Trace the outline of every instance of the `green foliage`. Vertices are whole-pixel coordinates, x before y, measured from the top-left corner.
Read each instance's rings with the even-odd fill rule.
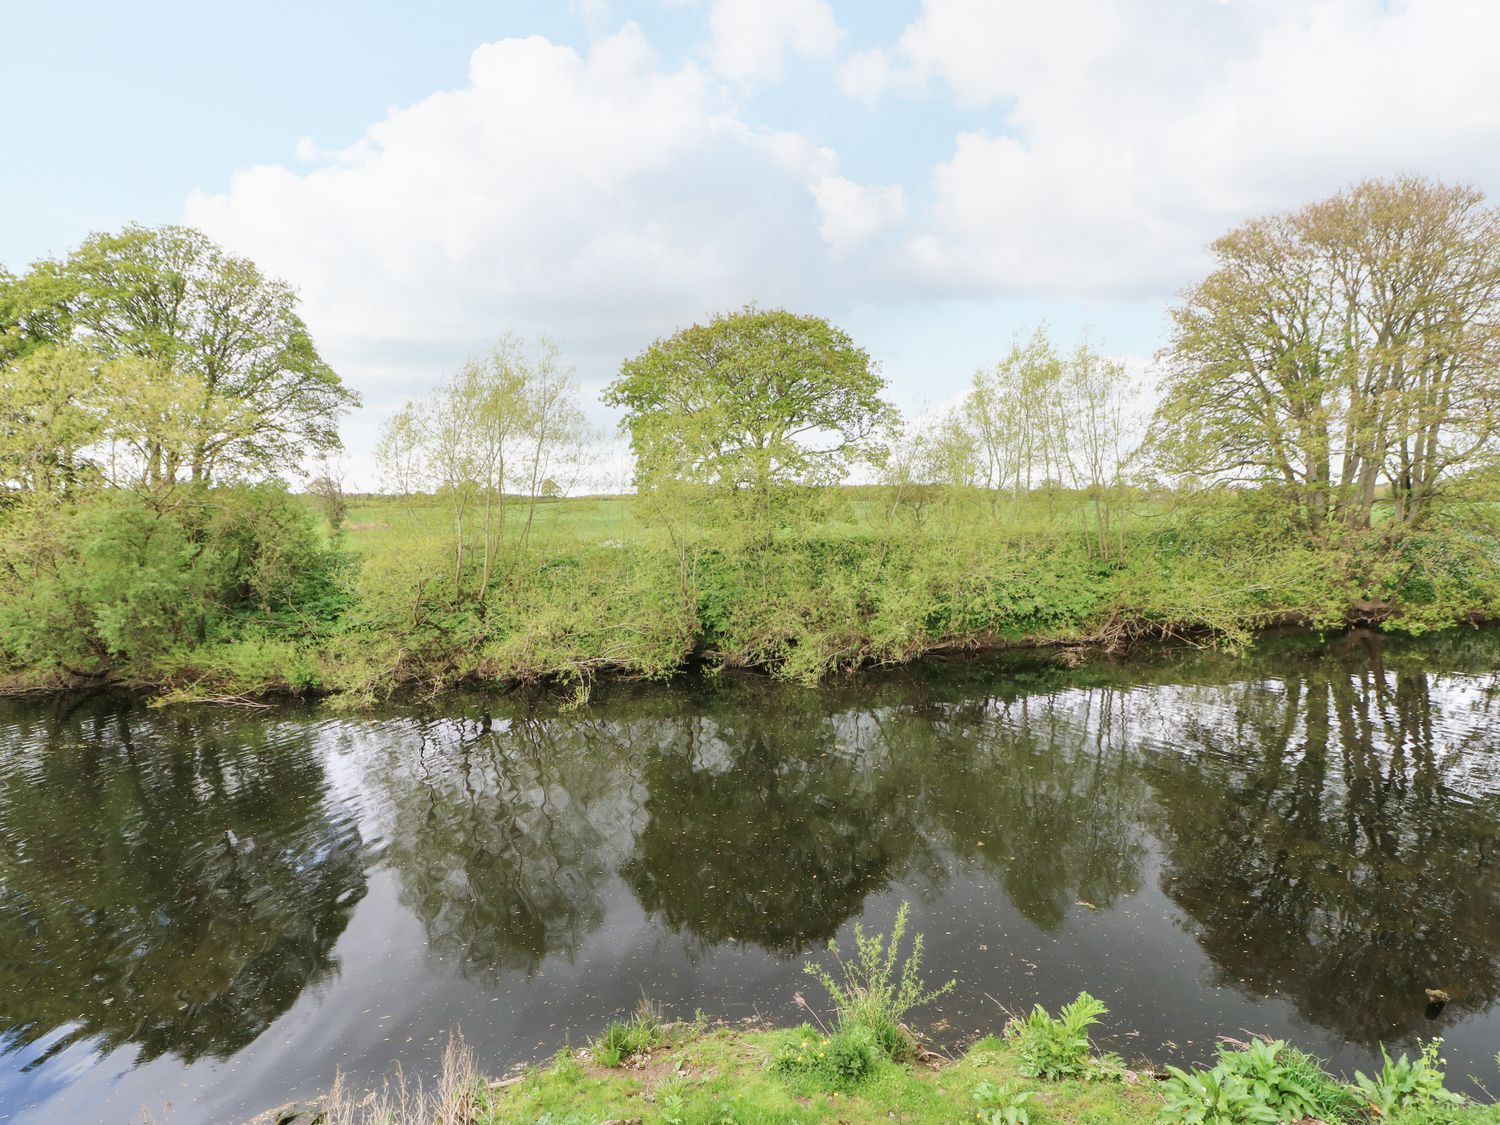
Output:
[[[1028,1091],[1016,1091],[1006,1084],[997,1085],[989,1080],[983,1080],[976,1085],[973,1092],[973,1099],[979,1109],[975,1117],[984,1125],[1030,1125],[1030,1117],[1025,1104],[1035,1095]]]
[[[1169,1077],[1162,1082],[1163,1106],[1157,1120],[1163,1124],[1178,1123],[1182,1125],[1271,1125],[1280,1119],[1272,1109],[1260,1102],[1245,1078],[1220,1066],[1206,1071],[1187,1072],[1168,1066]]]
[[[658,1013],[652,1005],[642,1002],[628,1020],[613,1020],[592,1046],[594,1058],[600,1065],[613,1068],[634,1057],[648,1053],[655,1047],[665,1042],[666,1035]]]
[[[982,1040],[937,1072],[923,1066],[891,1065],[871,1048],[869,1073],[859,1082],[832,1080],[806,1065],[810,1048],[836,1038],[805,1027],[790,1031],[714,1031],[673,1041],[674,1072],[651,1090],[649,1078],[634,1070],[591,1072],[567,1055],[521,1082],[491,1092],[477,1120],[487,1122],[534,1122],[548,1113],[554,1122],[575,1118],[589,1122],[639,1119],[673,1125],[731,1121],[784,1125],[830,1122],[869,1125],[897,1120],[917,1125],[951,1125],[955,1122],[1071,1122],[1080,1125],[1137,1125],[1217,1122],[1221,1125],[1272,1124],[1275,1112],[1260,1106],[1245,1079],[1233,1074],[1187,1082],[1061,1082],[1029,1097],[1014,1045],[992,1037]],[[1400,1125],[1497,1125],[1500,1108],[1468,1104],[1397,1110],[1389,1120]],[[1297,1070],[1308,1057],[1287,1047],[1275,1055],[1273,1064]]]
[[[10,349],[23,355],[52,345],[85,349],[108,383],[98,427],[134,453],[132,478],[160,488],[187,478],[198,484],[248,473],[265,474],[295,467],[308,453],[338,448],[337,419],[359,401],[317,353],[289,286],[264,276],[251,261],[228,254],[199,231],[179,226],[128,226],[118,234],[94,233],[64,259],[42,261],[10,285],[0,307],[0,336],[11,341]]]
[[[881,934],[866,935],[860,922],[854,925],[855,950],[852,959],[845,960],[835,939],[829,941],[828,949],[834,958],[837,975],[815,962],[806,963],[803,970],[821,983],[833,1001],[841,1030],[862,1029],[870,1035],[885,1055],[896,1060],[912,1054],[912,1044],[902,1022],[909,1011],[933,1001],[950,991],[957,983],[951,980],[936,989],[928,990],[921,979],[923,936],[915,934],[909,953],[903,955],[900,946],[907,927],[909,903],[902,902],[888,938]]]
[[[278,661],[288,660],[297,637],[316,625],[310,614],[342,612],[335,585],[340,560],[321,543],[309,511],[279,485],[181,490],[168,506],[133,491],[100,492],[63,505],[39,497],[0,515],[0,653],[21,666],[59,672],[164,679],[181,667],[188,651],[203,659],[217,646],[246,642],[271,644]]]
[[[623,426],[629,431],[640,480],[648,487],[661,480],[716,486],[732,497],[747,489],[752,512],[764,517],[775,487],[836,483],[857,461],[880,455],[879,432],[895,418],[891,407],[880,398],[885,383],[868,356],[845,333],[820,318],[751,307],[682,330],[622,365],[620,376],[606,392],[605,402],[626,409]]]
[[[1434,1038],[1424,1045],[1415,1060],[1404,1053],[1394,1061],[1382,1047],[1383,1064],[1380,1073],[1371,1078],[1360,1071],[1355,1071],[1355,1087],[1360,1097],[1377,1113],[1389,1117],[1398,1111],[1425,1111],[1446,1105],[1451,1106],[1462,1104],[1464,1098],[1444,1087],[1445,1076],[1440,1055],[1442,1039]]]
[[[1038,1003],[1026,1016],[1012,1019],[1006,1026],[1005,1038],[1015,1044],[1022,1060],[1021,1073],[1027,1076],[1054,1080],[1100,1076],[1107,1070],[1093,1057],[1089,1031],[1108,1010],[1103,1003],[1086,992],[1081,992],[1075,1000],[1062,1007],[1057,1018],[1053,1017]]]
[[[1257,1103],[1271,1110],[1277,1121],[1292,1122],[1311,1117],[1332,1123],[1350,1118],[1357,1107],[1347,1090],[1329,1077],[1315,1059],[1281,1041],[1254,1040],[1246,1049],[1236,1051],[1221,1047],[1214,1071],[1220,1076],[1234,1076],[1243,1080]]]
[[[842,1027],[828,1035],[805,1025],[785,1034],[774,1050],[770,1067],[779,1074],[811,1079],[817,1088],[832,1090],[849,1090],[864,1082],[880,1065],[882,1050],[868,1027],[856,1025]]]

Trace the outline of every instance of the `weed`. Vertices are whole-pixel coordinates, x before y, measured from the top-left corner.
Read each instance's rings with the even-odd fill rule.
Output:
[[[973,1092],[973,1099],[978,1107],[976,1118],[984,1125],[1029,1125],[1030,1119],[1025,1104],[1035,1095],[1028,1091],[1014,1091],[1006,1084],[999,1085],[984,1079],[976,1085]]]
[[[613,1020],[592,1047],[594,1058],[602,1066],[613,1068],[638,1055],[645,1054],[666,1040],[658,1009],[643,999],[633,1016],[627,1021]]]
[[[1062,1007],[1057,1018],[1052,1018],[1040,1004],[1035,1005],[1027,1016],[1011,1019],[1005,1030],[1005,1038],[1015,1043],[1021,1056],[1021,1074],[1052,1080],[1103,1076],[1105,1071],[1118,1069],[1114,1066],[1101,1067],[1094,1057],[1088,1031],[1108,1010],[1103,1003],[1085,991],[1072,1002]],[[1110,1055],[1104,1062],[1113,1064],[1118,1061]]]
[[[686,1100],[682,1091],[683,1085],[681,1079],[670,1079],[659,1088],[655,1095],[661,1122],[665,1125],[686,1125]]]
[[[914,935],[910,953],[903,958],[899,947],[906,931],[910,903],[902,902],[888,939],[882,934],[866,935],[858,922],[854,927],[855,953],[850,961],[842,958],[837,940],[830,940],[828,947],[836,962],[838,977],[817,963],[807,962],[804,970],[820,982],[833,1000],[841,1029],[866,1028],[884,1054],[893,1059],[907,1058],[914,1052],[910,1036],[903,1027],[903,1019],[910,1010],[938,999],[956,985],[952,979],[937,989],[927,990],[920,977],[924,936]]]
[[[1241,1050],[1232,1050],[1221,1046],[1215,1070],[1221,1074],[1232,1074],[1244,1080],[1256,1102],[1271,1110],[1279,1121],[1297,1121],[1307,1118],[1338,1122],[1351,1114],[1356,1107],[1347,1091],[1326,1074],[1316,1059],[1287,1045],[1284,1041],[1255,1040]]]
[[[1439,1056],[1442,1040],[1436,1037],[1425,1045],[1416,1059],[1411,1059],[1404,1053],[1394,1061],[1382,1047],[1383,1066],[1379,1074],[1372,1078],[1359,1071],[1355,1071],[1355,1085],[1359,1094],[1375,1112],[1384,1117],[1390,1117],[1398,1110],[1461,1104],[1461,1096],[1444,1088],[1443,1060]]]
[[[849,1090],[863,1082],[879,1065],[881,1051],[871,1031],[866,1027],[855,1025],[824,1035],[805,1025],[785,1035],[772,1056],[771,1069],[784,1075],[811,1078],[818,1087],[833,1090]]]
[[[1249,1084],[1242,1076],[1216,1065],[1212,1070],[1189,1073],[1175,1067],[1168,1067],[1169,1077],[1160,1085],[1164,1102],[1157,1122],[1187,1125],[1272,1125],[1279,1120],[1275,1111],[1259,1102]]]

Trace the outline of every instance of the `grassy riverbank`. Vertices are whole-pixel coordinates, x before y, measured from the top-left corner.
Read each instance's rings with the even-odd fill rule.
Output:
[[[878,1052],[851,1051],[849,1034],[807,1026],[784,1031],[681,1025],[658,1027],[638,1051],[617,1058],[596,1044],[499,1079],[481,1077],[462,1043],[449,1048],[442,1079],[419,1095],[414,1086],[362,1097],[341,1089],[306,1113],[324,1112],[328,1125],[426,1125],[443,1121],[468,1125],[624,1125],[809,1125],[814,1122],[1011,1125],[1123,1125],[1194,1121],[1233,1125],[1280,1121],[1356,1125],[1498,1125],[1500,1107],[1477,1105],[1420,1080],[1387,1082],[1370,1075],[1370,1091],[1331,1078],[1310,1057],[1284,1044],[1260,1071],[1262,1098],[1242,1095],[1255,1078],[1232,1082],[1203,1069],[1187,1076],[1224,1096],[1193,1097],[1189,1083],[1093,1054],[1081,1059],[1074,1074],[1052,1077],[1039,1076],[1030,1044],[1017,1032],[983,1038],[956,1057],[930,1055],[895,1062]],[[1316,1111],[1283,1110],[1276,1092],[1306,1091]],[[1227,1067],[1255,1072],[1244,1044],[1226,1044]],[[1396,1099],[1380,1110],[1371,1102],[1384,1094]],[[274,1112],[256,1121],[284,1120]]]
[[[1291,623],[1334,629],[1356,621],[1408,633],[1443,628],[1500,614],[1500,541],[1491,504],[1455,502],[1418,529],[1384,526],[1312,538],[1279,520],[1253,496],[1116,497],[1102,523],[1098,505],[1074,492],[1031,497],[1019,506],[952,490],[929,497],[873,489],[832,489],[803,496],[770,535],[749,530],[710,507],[661,510],[646,499],[618,497],[516,502],[489,554],[469,539],[460,555],[452,508],[436,498],[356,502],[337,531],[302,498],[263,489],[213,489],[152,507],[127,494],[105,493],[73,506],[8,511],[0,618],[3,682],[13,691],[117,683],[189,699],[334,692],[353,705],[401,692],[433,692],[456,685],[551,681],[582,689],[600,675],[666,679],[691,664],[758,668],[800,683],[871,665],[901,663],[936,650],[1022,645],[1122,647],[1139,638],[1172,637],[1235,645],[1267,626]]]

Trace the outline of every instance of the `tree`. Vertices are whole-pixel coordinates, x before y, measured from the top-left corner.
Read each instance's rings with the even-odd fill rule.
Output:
[[[343,525],[348,513],[348,499],[345,489],[346,470],[343,462],[333,459],[325,459],[320,466],[319,474],[308,481],[304,492],[316,499],[318,505],[322,510],[331,530],[336,531]]]
[[[1296,212],[1251,221],[1212,244],[1216,270],[1188,292],[1173,313],[1173,339],[1163,354],[1163,400],[1154,423],[1153,447],[1167,471],[1214,481],[1251,482],[1280,489],[1315,533],[1331,519],[1367,529],[1382,477],[1388,482],[1397,518],[1416,524],[1453,473],[1495,459],[1500,426],[1500,213],[1476,190],[1413,177],[1364,182]]]
[[[1086,342],[1081,342],[1064,364],[1063,388],[1066,396],[1072,467],[1077,484],[1087,490],[1093,511],[1098,549],[1102,557],[1109,554],[1113,507],[1111,500],[1118,490],[1126,457],[1124,399],[1130,384],[1124,362],[1103,356]]]
[[[1048,499],[1058,485],[1086,489],[1093,509],[1098,550],[1107,555],[1110,526],[1110,497],[1119,482],[1127,455],[1124,408],[1130,380],[1123,362],[1106,357],[1084,339],[1068,354],[1060,352],[1041,327],[1027,341],[1014,343],[1006,357],[992,368],[979,371],[957,413],[971,438],[978,463],[978,478],[991,493],[992,507],[1003,489],[1011,493],[1013,513],[1018,514],[1022,499],[1039,486],[1048,489]]]
[[[0,486],[44,493],[68,491],[97,477],[99,464],[85,452],[103,436],[105,423],[98,379],[87,354],[77,349],[51,345],[27,351],[0,370]]]
[[[623,422],[637,460],[637,483],[648,488],[667,480],[750,496],[760,514],[768,513],[774,488],[836,483],[858,462],[877,459],[883,450],[880,435],[894,419],[894,409],[880,397],[885,385],[876,365],[842,330],[817,317],[749,307],[679,331],[622,365],[620,377],[606,390],[605,403],[626,409]]]
[[[90,351],[101,372],[109,364],[126,373],[128,387],[110,395],[110,409],[130,407],[142,395],[150,405],[126,426],[139,477],[152,487],[187,479],[204,484],[227,475],[270,473],[293,467],[306,455],[338,448],[337,417],[359,401],[318,354],[296,307],[296,295],[287,284],[265,277],[251,261],[231,255],[194,229],[176,226],[149,228],[131,225],[118,234],[94,234],[65,259],[40,261],[21,279],[0,279],[0,364],[47,345],[69,345]]]
[[[1007,356],[992,369],[977,372],[963,410],[984,453],[986,485],[992,489],[1009,489],[1015,507],[1037,486],[1063,483],[1071,478],[1068,417],[1064,387],[1064,362],[1042,328],[1038,328],[1027,342],[1015,342]]]
[[[577,459],[586,439],[585,419],[576,402],[576,379],[553,342],[543,339],[532,354],[517,335],[507,335],[488,355],[467,360],[429,401],[408,403],[387,422],[377,454],[386,479],[405,494],[427,486],[446,498],[453,519],[455,592],[462,591],[465,558],[477,519],[481,570],[477,598],[486,597],[505,536],[509,499],[519,494],[527,498],[526,520],[516,538],[523,545],[529,536],[537,500],[548,477]]]

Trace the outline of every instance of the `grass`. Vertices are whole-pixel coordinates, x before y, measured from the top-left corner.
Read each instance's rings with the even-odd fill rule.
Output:
[[[337,1125],[433,1125],[462,1122],[478,1125],[585,1125],[638,1121],[646,1125],[803,1125],[819,1122],[939,1125],[1027,1122],[1033,1125],[1153,1125],[1185,1118],[1168,1110],[1168,1085],[1123,1069],[1116,1080],[1070,1079],[1047,1081],[1025,1075],[1026,1064],[1014,1042],[993,1036],[979,1041],[960,1057],[933,1064],[897,1064],[872,1051],[865,1071],[855,1078],[832,1069],[789,1069],[779,1063],[790,1055],[827,1048],[828,1038],[812,1026],[778,1031],[668,1024],[649,1055],[627,1069],[602,1067],[588,1052],[561,1052],[551,1063],[498,1082],[485,1082],[472,1072],[454,1084],[452,1072],[423,1103],[408,1098],[417,1115],[389,1114],[402,1103],[387,1092],[362,1110],[346,1093],[327,1119]],[[1500,1107],[1443,1104],[1414,1108],[1385,1119],[1364,1109],[1343,1121],[1402,1125],[1496,1125],[1500,1122]],[[436,1116],[438,1109],[460,1105],[469,1116]],[[1256,1119],[1230,1117],[1222,1125]]]
[[[975,1120],[981,1109],[974,1096],[981,1084],[1034,1092],[1026,1104],[1033,1122],[1075,1122],[1084,1125],[1154,1121],[1161,1100],[1147,1087],[1122,1083],[1060,1082],[1041,1089],[1021,1077],[1017,1053],[1001,1039],[983,1039],[961,1058],[939,1068],[894,1063],[872,1051],[867,1070],[855,1080],[837,1070],[792,1070],[775,1064],[790,1053],[820,1048],[830,1039],[813,1027],[776,1031],[755,1031],[721,1028],[669,1039],[660,1050],[657,1066],[643,1073],[616,1075],[564,1054],[549,1067],[529,1071],[520,1083],[488,1092],[477,1121],[594,1125],[602,1121],[636,1119],[668,1125],[839,1122],[951,1123]]]
[[[804,684],[868,665],[903,663],[935,650],[1022,645],[1120,645],[1154,635],[1241,645],[1263,626],[1296,621],[1320,627],[1342,627],[1351,611],[1388,617],[1389,626],[1416,633],[1500,611],[1500,548],[1491,529],[1450,521],[1393,544],[1376,532],[1317,544],[1267,517],[1248,497],[1132,497],[1119,503],[1109,544],[1090,537],[1091,511],[1083,497],[1064,493],[993,509],[982,496],[951,495],[915,514],[878,489],[846,488],[821,495],[764,543],[708,513],[661,512],[635,497],[591,497],[541,502],[523,543],[523,502],[510,514],[499,579],[482,602],[475,599],[478,554],[471,544],[459,589],[454,586],[452,525],[446,509],[431,498],[372,498],[353,503],[343,543],[358,560],[347,612],[318,648],[316,680],[358,702],[409,687],[431,692],[461,682],[561,681],[583,691],[598,674],[665,679],[695,660],[728,667],[757,667]],[[229,690],[211,672],[232,662],[202,660],[215,691]],[[241,655],[235,668],[257,667]]]
[[[593,1057],[601,1066],[613,1068],[647,1055],[664,1040],[664,1032],[659,1012],[653,1005],[643,999],[634,1015],[627,1020],[613,1020],[592,1046]]]
[[[1087,498],[1064,492],[996,503],[984,494],[952,489],[917,507],[880,488],[850,486],[799,498],[769,535],[703,502],[664,511],[649,497],[607,496],[511,503],[486,586],[483,548],[471,513],[460,567],[451,512],[437,498],[354,497],[343,531],[318,533],[323,552],[274,612],[234,609],[193,630],[187,616],[171,630],[146,630],[161,614],[120,610],[115,588],[124,582],[141,601],[154,591],[133,564],[105,582],[95,561],[68,556],[84,590],[53,598],[52,617],[33,611],[37,584],[19,584],[13,622],[0,621],[0,690],[64,686],[70,669],[103,662],[112,682],[161,690],[171,699],[221,699],[273,694],[334,694],[352,708],[399,693],[431,695],[454,686],[548,682],[570,687],[581,699],[600,675],[665,680],[690,666],[759,668],[788,681],[810,683],[864,667],[905,663],[935,651],[1016,646],[1122,647],[1156,636],[1239,647],[1263,627],[1294,622],[1325,630],[1365,619],[1411,634],[1500,615],[1500,540],[1489,508],[1453,504],[1419,531],[1377,530],[1311,540],[1254,495],[1129,495],[1116,498],[1107,541],[1096,535]],[[108,623],[108,637],[73,636],[77,620]]]
[[[338,1085],[322,1103],[327,1125],[599,1125],[639,1121],[644,1125],[807,1125],[817,1122],[1006,1125],[1160,1125],[1184,1120],[1190,1110],[1171,1084],[1121,1067],[1113,1075],[1047,1080],[1032,1076],[1017,1041],[994,1036],[979,1040],[959,1057],[904,1065],[870,1049],[857,1076],[837,1067],[787,1067],[785,1059],[830,1051],[832,1037],[813,1027],[773,1030],[698,1024],[658,1024],[653,1042],[623,1067],[604,1066],[593,1050],[561,1051],[551,1062],[499,1080],[484,1080],[461,1041],[450,1043],[439,1079],[429,1088],[401,1080],[363,1098]],[[1441,1100],[1406,1107],[1384,1117],[1350,1096],[1329,1121],[1368,1125],[1500,1125],[1500,1107]],[[1280,1060],[1295,1067],[1299,1082],[1346,1093],[1308,1057],[1285,1047]],[[1240,1115],[1194,1118],[1234,1125],[1262,1118]],[[273,1110],[251,1125],[278,1120]]]

